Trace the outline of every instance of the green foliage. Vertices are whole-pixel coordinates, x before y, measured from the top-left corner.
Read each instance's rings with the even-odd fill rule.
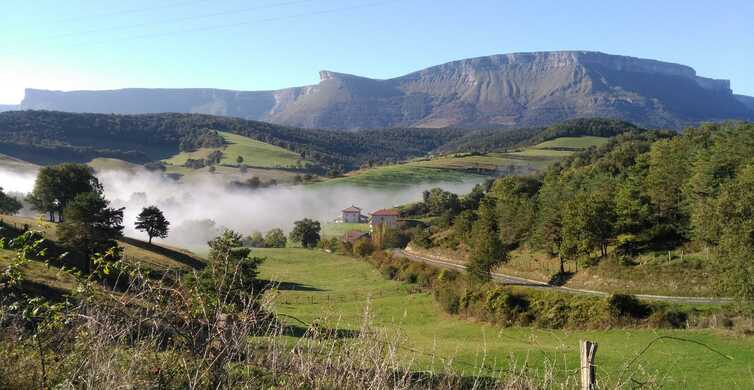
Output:
[[[498,227],[495,212],[495,200],[489,197],[486,197],[481,201],[478,213],[480,218],[474,222],[472,230],[473,244],[471,248],[470,261],[467,269],[473,280],[479,282],[484,282],[490,280],[492,269],[497,265],[507,260],[507,254],[499,237]]]
[[[242,236],[231,230],[226,230],[223,234],[210,241],[209,266],[200,275],[198,286],[201,293],[211,298],[217,304],[230,303],[240,305],[254,299],[260,292],[256,283],[258,268],[264,259],[252,256],[251,249],[243,246]]]
[[[78,195],[70,201],[63,212],[64,220],[58,227],[57,234],[61,243],[77,250],[86,256],[84,272],[89,274],[90,268],[90,260],[97,253],[104,254],[108,249],[117,246],[116,240],[122,237],[123,225],[123,209],[114,209],[109,207],[110,202],[105,199],[100,193],[92,192],[86,192]]]
[[[18,212],[23,207],[21,203],[16,199],[10,196],[6,195],[3,191],[2,187],[0,187],[0,213],[8,214],[12,215]]]
[[[427,249],[431,247],[432,244],[431,235],[427,228],[417,227],[413,232],[411,243],[423,248]]]
[[[275,228],[268,231],[264,238],[265,247],[270,248],[282,248],[286,247],[287,239],[283,231],[279,228]]]
[[[307,218],[294,222],[294,228],[290,234],[291,241],[299,244],[305,248],[313,248],[320,240],[321,226],[319,222]]]
[[[266,243],[264,237],[262,233],[258,231],[255,231],[244,240],[244,244],[250,247],[255,248],[266,248]]]
[[[28,198],[34,207],[39,211],[48,213],[52,222],[56,213],[58,214],[58,219],[62,220],[63,211],[76,196],[83,193],[102,193],[102,188],[91,167],[81,164],[72,164],[69,163],[41,168],[37,176],[34,187]]]
[[[161,210],[155,206],[144,207],[140,214],[137,217],[135,224],[135,229],[146,232],[149,238],[149,243],[151,244],[153,237],[164,238],[168,236],[169,227],[170,223],[164,216]]]
[[[371,240],[363,238],[356,241],[353,245],[353,254],[360,257],[366,257],[370,255],[374,252],[375,248],[371,241]]]
[[[423,192],[423,201],[431,215],[440,215],[446,213],[453,215],[459,210],[460,206],[458,195],[444,190],[440,188],[435,188]]]

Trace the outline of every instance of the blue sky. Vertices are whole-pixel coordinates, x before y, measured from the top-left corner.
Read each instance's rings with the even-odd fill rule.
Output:
[[[26,87],[67,90],[136,87],[208,87],[247,90],[272,89],[318,83],[318,71],[324,69],[384,79],[456,59],[510,52],[556,50],[593,50],[681,63],[694,67],[701,76],[731,79],[734,92],[754,96],[754,1],[644,1],[616,1],[396,0],[178,0],[148,1],[72,0],[64,2],[57,0],[4,0],[0,6],[0,103],[19,103]]]

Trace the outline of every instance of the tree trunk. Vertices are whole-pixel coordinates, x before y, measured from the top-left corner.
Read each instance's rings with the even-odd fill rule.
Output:
[[[150,235],[149,234],[149,239],[148,241],[151,246],[152,243],[152,238],[154,238]]]
[[[559,255],[560,265],[560,273],[563,274],[565,273],[564,264],[565,262],[562,256],[563,255]]]

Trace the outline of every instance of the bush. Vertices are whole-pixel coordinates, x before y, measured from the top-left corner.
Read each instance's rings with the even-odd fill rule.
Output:
[[[442,286],[434,291],[434,296],[436,300],[440,305],[444,311],[450,314],[458,314],[460,307],[460,300],[459,296],[456,291],[452,288],[448,286]]]
[[[375,249],[373,243],[368,239],[363,238],[356,241],[353,245],[353,254],[360,257],[366,257],[372,254]]]
[[[387,279],[391,280],[395,279],[399,272],[399,269],[393,265],[384,265],[384,266],[380,268],[380,271],[383,276]]]
[[[664,311],[659,311],[653,314],[650,319],[650,323],[655,327],[668,328],[685,328],[687,324],[688,318],[688,313],[678,310],[672,310],[666,311],[662,310]]]
[[[629,317],[633,319],[643,319],[648,317],[651,313],[651,307],[642,303],[633,295],[621,294],[612,294],[607,300],[608,309],[610,314],[615,318],[620,318]]]

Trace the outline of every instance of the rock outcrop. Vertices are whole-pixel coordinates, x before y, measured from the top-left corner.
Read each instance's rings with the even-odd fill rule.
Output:
[[[78,91],[68,92],[28,90],[21,107],[25,109],[45,109],[78,112],[123,113],[188,112],[232,116],[300,127],[346,129],[406,126],[431,127],[480,127],[491,126],[514,127],[542,126],[576,117],[608,117],[626,120],[648,127],[680,128],[700,122],[730,119],[754,119],[751,98],[732,94],[729,81],[701,77],[689,66],[638,58],[583,51],[548,52],[507,54],[461,60],[432,67],[392,79],[380,80],[328,71],[320,71],[320,82],[316,85],[272,91],[247,92],[211,89],[128,89],[109,91]]]

